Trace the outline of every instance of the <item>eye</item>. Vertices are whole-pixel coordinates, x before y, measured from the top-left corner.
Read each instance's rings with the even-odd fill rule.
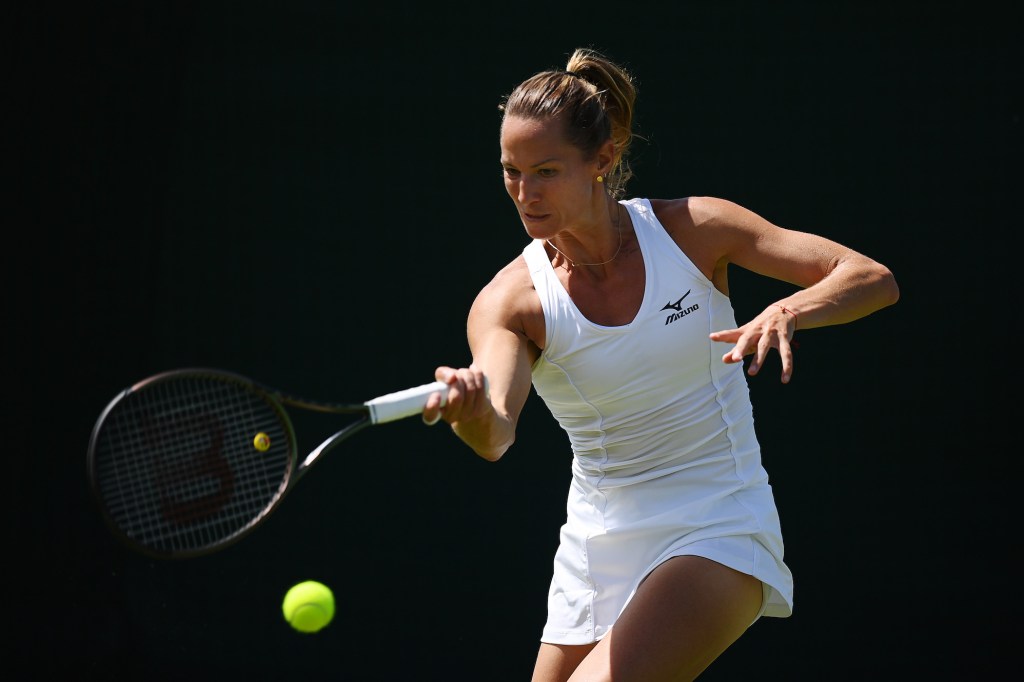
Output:
[[[557,174],[557,170],[550,168],[542,168],[537,171],[538,175],[542,177],[548,178],[553,177]]]
[[[520,173],[517,169],[511,167],[503,167],[503,174],[509,178],[514,179],[519,177]]]

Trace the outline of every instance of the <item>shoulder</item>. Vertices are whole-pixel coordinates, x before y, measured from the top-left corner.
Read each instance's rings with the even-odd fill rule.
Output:
[[[678,242],[686,236],[698,237],[702,240],[724,240],[728,242],[738,239],[743,240],[756,238],[775,227],[758,214],[730,200],[707,196],[700,196],[666,200],[651,199],[650,203],[656,215],[669,234]]]
[[[471,307],[468,318],[468,329],[471,339],[487,338],[492,334],[508,330],[529,344],[531,359],[535,359],[544,346],[545,328],[543,307],[534,287],[529,268],[523,255],[519,256],[501,269],[478,293]]]
[[[519,256],[499,270],[484,286],[477,295],[477,299],[488,305],[506,304],[515,300],[526,290],[534,290],[532,279],[523,254]]]
[[[651,199],[650,203],[655,214],[671,238],[696,266],[724,292],[728,290],[724,277],[724,268],[733,258],[734,254],[765,236],[768,224],[756,214],[729,200],[706,196],[697,196],[675,199]]]
[[[523,330],[525,316],[543,312],[524,256],[520,255],[495,274],[489,282],[483,286],[474,300],[470,313],[471,319],[483,319],[514,330]]]
[[[694,226],[726,225],[749,212],[740,205],[726,199],[707,196],[695,196],[673,199],[649,199],[652,208],[659,221],[668,228],[675,225]]]

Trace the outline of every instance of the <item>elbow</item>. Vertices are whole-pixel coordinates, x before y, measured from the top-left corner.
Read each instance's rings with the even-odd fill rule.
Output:
[[[481,428],[475,430],[475,437],[466,440],[478,456],[489,462],[497,462],[508,451],[515,441],[516,435],[515,420],[507,415],[500,414],[495,410],[493,414],[495,418],[487,423]]]
[[[899,300],[900,294],[899,287],[892,271],[886,266],[867,257],[863,257],[859,263],[857,274],[851,280],[860,291],[864,302],[874,310],[878,310],[893,305]]]
[[[452,423],[454,433],[481,458],[491,462],[496,462],[502,457],[515,441],[515,422],[510,418],[501,416],[496,411],[492,411],[487,417]]]
[[[474,450],[479,457],[489,462],[498,462],[508,450],[514,442],[514,437],[503,443],[486,447],[475,448]]]
[[[882,307],[890,306],[896,303],[900,297],[900,291],[894,275],[889,268],[879,264],[879,271],[877,275],[879,282],[879,288],[882,293]]]
[[[496,462],[500,460],[505,451],[504,450],[484,451],[480,451],[476,451],[477,455],[483,459],[488,462]]]

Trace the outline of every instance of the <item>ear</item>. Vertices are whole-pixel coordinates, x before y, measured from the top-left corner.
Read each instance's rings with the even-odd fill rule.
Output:
[[[599,148],[596,159],[597,169],[598,173],[602,175],[607,176],[613,168],[615,157],[615,144],[609,139]]]

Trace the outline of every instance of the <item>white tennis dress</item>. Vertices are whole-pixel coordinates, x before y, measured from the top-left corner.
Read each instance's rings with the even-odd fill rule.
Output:
[[[726,364],[720,359],[729,346],[710,342],[709,332],[737,327],[729,298],[718,291],[671,239],[644,198],[620,202],[630,212],[646,271],[645,294],[637,316],[629,325],[610,327],[591,323],[576,307],[555,274],[541,240],[532,241],[523,252],[545,313],[546,345],[533,369],[534,387],[568,435],[573,452],[572,479],[548,599],[548,618],[540,640],[560,644],[588,644],[605,636],[645,576],[666,559],[680,555],[700,555],[759,578],[766,587],[762,615],[784,617],[792,614],[793,578],[784,561],[780,522],[754,430],[752,407],[742,363]]]

